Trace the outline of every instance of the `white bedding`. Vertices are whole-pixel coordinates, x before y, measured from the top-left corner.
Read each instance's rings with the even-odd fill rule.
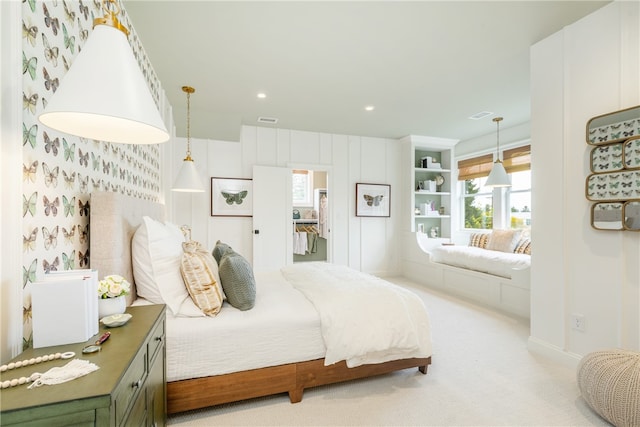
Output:
[[[379,363],[402,358],[421,357],[431,357],[431,345],[429,320],[422,300],[411,292],[373,276],[361,273],[347,267],[320,262],[308,262],[294,265],[281,269],[285,278],[311,301],[320,315],[322,332],[326,348],[325,366],[344,360],[349,368],[364,364]]]
[[[199,317],[195,318],[177,317],[167,313],[166,329],[167,349],[167,381],[204,377],[302,361],[324,358],[325,348],[320,329],[320,320],[313,306],[302,294],[291,287],[278,271],[256,275],[257,288],[255,308],[242,312],[226,303],[216,317]],[[144,303],[138,300],[136,304]]]
[[[477,271],[511,279],[513,269],[521,269],[530,268],[531,255],[511,253],[489,250],[483,248],[468,246],[437,246],[430,251],[432,261]]]

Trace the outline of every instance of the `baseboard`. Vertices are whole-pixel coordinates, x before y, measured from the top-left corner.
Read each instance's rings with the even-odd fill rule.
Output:
[[[571,368],[577,368],[582,356],[578,354],[565,351],[561,348],[531,336],[528,339],[527,347],[530,352],[538,354],[551,359],[561,364]]]

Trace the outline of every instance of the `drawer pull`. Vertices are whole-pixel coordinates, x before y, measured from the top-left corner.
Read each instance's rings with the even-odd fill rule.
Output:
[[[139,380],[132,384],[133,389],[134,388],[140,388],[142,384],[142,380]]]
[[[156,341],[160,341],[160,343],[163,339],[163,337],[161,336],[159,336],[155,338]]]

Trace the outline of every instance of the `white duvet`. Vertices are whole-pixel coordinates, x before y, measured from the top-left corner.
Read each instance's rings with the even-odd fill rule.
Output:
[[[422,300],[412,292],[370,275],[345,267],[319,262],[296,264],[282,269],[283,275],[290,284],[306,296],[313,304],[320,316],[322,336],[326,347],[325,366],[344,360],[350,368],[364,364],[379,363],[402,358],[425,357],[431,356],[431,340],[429,319]]]

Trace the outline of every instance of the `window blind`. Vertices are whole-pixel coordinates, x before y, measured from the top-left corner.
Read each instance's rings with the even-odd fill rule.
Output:
[[[491,170],[493,163],[493,155],[490,154],[458,161],[458,180],[464,181],[488,176]]]
[[[512,173],[521,171],[530,170],[531,166],[531,146],[529,145],[506,150],[503,153],[503,164],[507,173]]]

